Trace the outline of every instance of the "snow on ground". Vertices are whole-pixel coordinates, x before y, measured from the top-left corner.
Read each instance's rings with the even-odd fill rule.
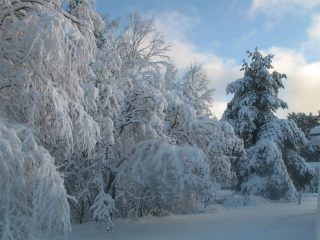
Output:
[[[118,220],[115,224],[115,231],[106,233],[98,224],[90,223],[74,226],[71,240],[181,240],[240,240],[314,240],[314,226],[317,203],[317,196],[313,194],[303,197],[301,206],[296,203],[269,203],[257,206],[249,206],[238,208],[229,209],[213,214],[179,215],[172,215],[164,217],[147,217],[137,220]]]

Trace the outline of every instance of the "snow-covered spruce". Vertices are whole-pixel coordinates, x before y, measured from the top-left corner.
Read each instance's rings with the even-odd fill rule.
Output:
[[[229,122],[234,128],[237,135],[243,139],[247,152],[247,161],[239,164],[240,178],[242,190],[247,193],[260,195],[274,199],[284,198],[289,199],[295,198],[296,192],[313,186],[316,175],[315,171],[307,166],[303,157],[303,153],[308,147],[304,134],[300,131],[294,122],[285,120],[278,119],[274,114],[278,108],[286,108],[287,104],[278,97],[279,88],[283,88],[282,79],[287,77],[275,71],[270,74],[272,59],[272,55],[263,56],[257,49],[253,52],[248,52],[251,63],[243,63],[244,77],[228,85],[227,92],[235,95],[223,115],[223,119]]]

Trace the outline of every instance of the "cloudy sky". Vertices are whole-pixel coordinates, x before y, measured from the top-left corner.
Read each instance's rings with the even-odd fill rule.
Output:
[[[97,0],[97,10],[102,14],[106,14],[113,18],[123,18],[132,11],[137,11],[147,17],[153,16],[160,31],[164,33],[168,42],[173,46],[170,54],[178,68],[182,71],[191,63],[197,62],[203,64],[207,70],[212,88],[216,89],[213,110],[216,116],[220,117],[226,107],[226,103],[233,97],[225,94],[226,84],[243,76],[239,69],[243,60],[246,56],[245,50],[252,50],[256,47],[266,53],[271,53],[275,55],[273,64],[276,70],[287,75],[288,79],[284,81],[285,89],[281,91],[281,97],[289,103],[289,110],[277,112],[278,116],[285,117],[288,112],[311,112],[315,114],[320,110],[320,0],[186,0]]]

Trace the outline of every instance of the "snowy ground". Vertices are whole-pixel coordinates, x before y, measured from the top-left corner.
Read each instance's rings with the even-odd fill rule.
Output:
[[[82,225],[78,225],[74,226],[71,240],[181,240],[251,240],[314,240],[314,225],[317,202],[316,195],[304,196],[301,206],[294,203],[269,203],[258,206],[250,206],[234,209],[230,209],[214,214],[180,215],[173,215],[166,217],[148,217],[138,220],[123,220],[115,222],[115,231],[107,233],[102,230],[99,226],[93,223],[89,223]]]

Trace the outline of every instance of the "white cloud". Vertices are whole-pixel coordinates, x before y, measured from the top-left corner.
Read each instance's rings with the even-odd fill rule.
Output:
[[[274,25],[279,23],[284,14],[289,13],[293,14],[298,15],[306,13],[310,13],[320,6],[320,0],[252,0],[251,5],[249,11],[249,15],[252,19],[260,14],[264,15],[269,19],[266,23],[267,28],[272,28]]]
[[[288,110],[278,112],[278,116],[285,117],[290,112],[304,112],[308,113],[311,112],[317,115],[317,112],[320,108],[320,61],[310,62],[307,61],[302,53],[289,49],[273,47],[266,51],[275,55],[273,65],[278,72],[285,73],[288,79],[284,81],[285,90],[281,91],[280,97],[287,102],[289,106]]]
[[[312,17],[312,19],[310,27],[309,27],[307,32],[308,36],[308,39],[303,43],[302,44],[302,49],[305,53],[309,55],[318,54],[320,53],[320,14],[314,14]]]
[[[211,109],[213,116],[217,118],[217,119],[221,119],[222,115],[224,111],[227,107],[227,101],[218,101],[214,102],[211,108]]]
[[[155,17],[155,22],[158,28],[166,37],[169,41],[173,41],[172,40],[176,41],[180,41],[184,40],[185,36],[185,34],[195,28],[200,22],[200,18],[198,17],[187,16],[177,11],[172,11],[170,12],[166,12],[158,13]]]
[[[319,6],[320,4],[320,0],[252,0],[250,10],[250,14],[255,15],[259,13],[262,13],[268,15],[275,15],[282,14],[286,12],[297,12],[302,10],[300,9],[306,10],[310,10],[315,8]]]
[[[310,39],[316,41],[320,41],[320,15],[314,15],[312,18],[312,23],[309,29],[308,30],[308,35]]]

